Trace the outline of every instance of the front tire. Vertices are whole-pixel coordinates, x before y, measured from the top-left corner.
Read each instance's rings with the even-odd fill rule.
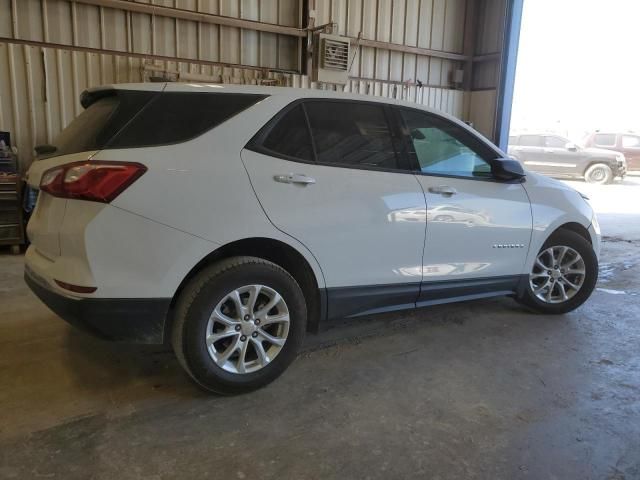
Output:
[[[612,183],[613,179],[613,172],[610,166],[603,163],[597,163],[592,165],[585,171],[584,178],[587,183],[598,184],[608,184]]]
[[[579,234],[568,230],[559,230],[550,237],[542,247],[536,259],[523,293],[517,300],[529,307],[541,313],[548,314],[562,314],[572,311],[584,303],[594,290],[598,276],[598,267],[597,258],[591,244]]]
[[[232,257],[204,269],[189,282],[180,295],[177,304],[172,334],[172,344],[178,360],[191,377],[204,389],[226,395],[243,393],[263,387],[277,378],[295,358],[303,340],[306,329],[307,311],[304,296],[295,279],[286,271],[274,263],[255,257]]]

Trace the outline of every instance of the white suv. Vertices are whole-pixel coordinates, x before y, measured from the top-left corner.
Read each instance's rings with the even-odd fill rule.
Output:
[[[564,313],[576,308],[589,297],[597,280],[600,233],[591,207],[580,194],[558,182],[522,170],[520,165],[462,122],[414,104],[386,99],[313,90],[167,83],[107,86],[82,93],[84,112],[63,131],[54,144],[37,148],[48,155],[32,164],[27,181],[41,192],[27,230],[32,244],[26,254],[25,278],[30,287],[52,310],[71,323],[108,339],[146,343],[170,342],[186,371],[204,388],[221,393],[237,393],[263,386],[280,375],[295,357],[306,331],[315,331],[328,320],[508,294],[533,309],[548,313]]]

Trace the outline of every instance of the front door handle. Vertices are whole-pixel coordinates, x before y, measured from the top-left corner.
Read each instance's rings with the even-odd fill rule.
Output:
[[[449,197],[457,193],[456,189],[452,187],[444,185],[439,186],[429,187],[428,190],[431,193],[442,195],[446,197]]]
[[[314,184],[317,182],[314,178],[307,176],[303,174],[285,174],[283,175],[275,175],[274,180],[281,183],[289,183],[305,185]]]

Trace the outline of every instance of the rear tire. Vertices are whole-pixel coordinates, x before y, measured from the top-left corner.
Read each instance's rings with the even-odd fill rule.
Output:
[[[523,294],[517,298],[519,302],[541,313],[548,314],[564,314],[577,308],[587,300],[595,288],[598,276],[598,267],[597,258],[591,244],[580,235],[572,231],[561,229],[553,234],[543,245],[527,281]],[[581,278],[581,271],[585,272]],[[569,297],[563,300],[563,296]]]
[[[592,165],[585,171],[584,178],[587,183],[598,184],[608,184],[612,183],[613,179],[613,172],[610,166],[603,163],[597,163]]]
[[[243,393],[263,387],[280,376],[295,358],[303,341],[306,329],[307,311],[303,293],[294,278],[286,271],[274,263],[255,257],[232,257],[206,268],[195,276],[182,291],[177,303],[172,335],[173,348],[181,365],[200,386],[209,391],[226,395]]]

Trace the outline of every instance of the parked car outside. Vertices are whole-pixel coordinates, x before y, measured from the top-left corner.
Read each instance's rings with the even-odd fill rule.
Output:
[[[182,366],[205,389],[226,394],[245,392],[270,383],[295,359],[306,331],[316,331],[328,320],[508,294],[535,311],[556,314],[572,311],[588,299],[597,281],[600,231],[592,208],[581,194],[562,183],[524,170],[485,138],[457,119],[409,102],[317,90],[166,83],[109,86],[84,92],[81,102],[85,109],[46,150],[48,157],[31,164],[27,182],[41,191],[27,230],[32,243],[26,253],[25,280],[33,291],[55,312],[73,324],[107,339],[143,343],[171,343]]]
[[[627,162],[628,171],[640,171],[640,134],[630,132],[620,133],[609,133],[597,131],[590,134],[583,140],[582,145],[586,148],[595,147],[604,148],[610,150],[616,151],[624,155]]]
[[[486,224],[489,220],[488,216],[476,210],[462,207],[455,205],[441,204],[443,205],[437,205],[427,210],[427,221],[440,222],[460,222],[471,226],[474,225]]]
[[[509,136],[509,143],[508,152],[511,157],[521,162],[527,170],[558,178],[582,178],[589,183],[604,184],[611,183],[616,177],[623,179],[627,172],[627,164],[623,154],[609,150],[594,148],[583,148],[563,137],[551,134],[528,134]]]

